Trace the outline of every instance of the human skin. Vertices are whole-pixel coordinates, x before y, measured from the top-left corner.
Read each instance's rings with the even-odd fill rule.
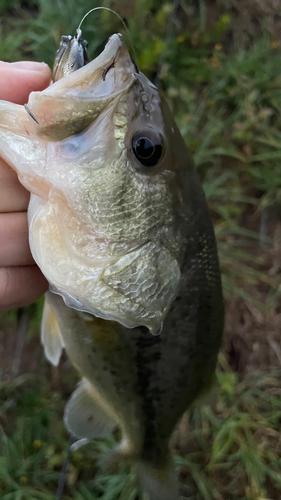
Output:
[[[0,157],[0,312],[8,311],[13,308],[27,305],[35,301],[47,291],[48,284],[32,257],[29,247],[28,238],[27,210],[30,194],[19,182],[16,174]],[[0,99],[19,104],[27,103],[29,92],[34,91],[41,91],[49,85],[51,77],[50,68],[44,63],[40,63],[24,61],[13,63],[0,62]]]

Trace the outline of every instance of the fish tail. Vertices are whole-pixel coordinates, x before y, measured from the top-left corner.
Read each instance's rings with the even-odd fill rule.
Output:
[[[134,448],[130,442],[124,439],[118,444],[106,458],[99,462],[99,466],[103,467],[112,472],[116,470],[115,467],[121,462],[127,465],[133,466],[137,474],[142,491],[146,494],[147,500],[179,500],[179,484],[178,479],[172,459],[168,453],[162,454],[160,450],[158,456],[150,456],[148,460],[140,457],[135,453]],[[164,457],[159,460],[159,456]]]
[[[143,491],[148,496],[149,500],[179,500],[179,487],[178,480],[172,460],[161,467],[156,467],[152,464],[144,462],[136,462],[136,468],[137,474],[139,478],[140,484]]]

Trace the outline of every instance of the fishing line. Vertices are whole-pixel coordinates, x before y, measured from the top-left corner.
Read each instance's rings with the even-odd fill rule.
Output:
[[[106,10],[116,15],[122,23],[124,27],[126,32],[135,58],[136,58],[136,52],[128,29],[124,21],[120,15],[116,12],[108,7],[104,7],[100,6],[92,9],[87,12],[82,19],[77,29],[77,40],[79,40],[81,36],[82,32],[81,30],[81,26],[86,17],[91,13],[98,10]]]

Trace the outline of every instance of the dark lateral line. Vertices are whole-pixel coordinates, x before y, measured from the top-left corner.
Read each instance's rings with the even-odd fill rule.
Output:
[[[27,105],[28,104],[24,104],[24,107],[27,112],[35,122],[39,125],[39,123],[35,117],[29,109]]]
[[[142,410],[146,420],[146,430],[144,438],[142,454],[145,458],[145,453],[149,454],[155,444],[155,424],[156,412],[154,404],[155,396],[152,396],[150,387],[152,374],[151,365],[160,360],[161,356],[160,345],[161,347],[161,340],[160,336],[152,336],[146,327],[139,327],[140,334],[136,339],[137,352],[135,357],[137,377],[139,390],[139,393],[142,399]],[[152,347],[156,347],[156,352],[151,352]],[[147,393],[149,389],[151,393]]]
[[[113,61],[108,67],[103,70],[102,75],[102,80],[105,81],[106,76],[109,70],[114,67],[115,63],[115,61]]]

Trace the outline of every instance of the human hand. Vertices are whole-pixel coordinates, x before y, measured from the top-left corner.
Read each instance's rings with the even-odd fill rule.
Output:
[[[30,194],[19,182],[16,173],[0,158],[0,312],[7,311],[15,307],[24,306],[37,300],[48,288],[48,284],[32,257],[29,247],[28,238],[27,209]],[[10,63],[0,62],[0,99],[19,104],[27,103],[29,92],[34,91],[41,91],[49,85],[51,76],[50,69],[45,63],[23,62]]]

